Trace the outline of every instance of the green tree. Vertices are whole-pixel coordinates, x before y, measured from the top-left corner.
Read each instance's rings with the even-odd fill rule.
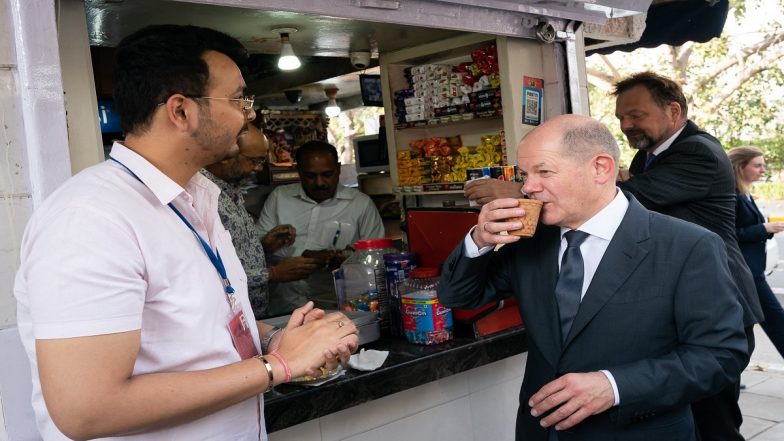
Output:
[[[614,116],[614,98],[609,95],[613,84],[627,75],[644,70],[651,70],[669,76],[681,84],[689,100],[689,117],[702,127],[719,138],[726,148],[744,144],[758,145],[766,151],[769,164],[780,170],[784,164],[784,41],[784,0],[731,0],[730,13],[722,36],[705,43],[687,43],[681,46],[661,46],[651,49],[639,49],[629,53],[617,53],[587,57],[587,66],[592,114],[611,127],[625,146],[625,139],[621,134]],[[624,158],[627,162],[634,152],[625,148]]]

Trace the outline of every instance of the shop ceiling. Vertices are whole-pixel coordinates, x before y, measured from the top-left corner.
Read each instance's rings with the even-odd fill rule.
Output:
[[[325,102],[324,86],[330,84],[339,87],[338,100],[359,95],[358,72],[349,61],[349,52],[367,51],[372,55],[371,66],[377,66],[378,54],[440,40],[466,32],[472,32],[533,38],[535,25],[542,20],[551,19],[557,28],[572,20],[590,23],[593,29],[601,29],[608,17],[630,23],[642,23],[651,0],[321,0],[85,0],[90,46],[114,47],[123,37],[146,25],[167,23],[190,24],[218,29],[239,39],[252,54],[246,78],[250,92],[256,94],[261,104],[271,108],[291,108],[295,106],[284,97],[283,90],[302,89],[302,100],[296,107],[303,108]],[[304,65],[295,71],[281,72],[276,65],[281,46],[279,36],[272,29],[291,26],[299,30],[290,36],[291,44]],[[639,37],[643,28],[633,25],[600,35],[595,40],[601,43],[628,43]],[[670,1],[653,0],[654,4]]]

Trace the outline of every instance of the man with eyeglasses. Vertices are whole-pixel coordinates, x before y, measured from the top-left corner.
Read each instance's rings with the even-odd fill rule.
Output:
[[[228,158],[206,167],[201,172],[221,189],[221,193],[218,200],[218,212],[224,226],[230,233],[239,258],[246,272],[249,297],[256,319],[267,317],[269,310],[269,295],[268,282],[278,283],[300,280],[305,278],[322,266],[317,259],[301,256],[292,256],[271,267],[267,267],[264,252],[273,253],[286,246],[293,245],[297,232],[292,225],[278,225],[261,237],[255,226],[255,222],[246,209],[242,188],[244,183],[253,173],[262,171],[268,155],[268,140],[261,131],[252,124],[247,124],[247,130],[238,139],[239,153],[236,157]]]
[[[113,96],[126,138],[112,146],[109,160],[84,170],[55,190],[33,214],[23,237],[15,288],[20,336],[29,358],[33,384],[32,403],[41,437],[46,440],[109,438],[127,440],[266,440],[263,392],[302,375],[320,376],[321,368],[333,369],[357,347],[356,326],[341,313],[325,314],[310,303],[296,310],[283,333],[252,318],[246,274],[217,212],[219,188],[198,172],[201,168],[238,155],[237,139],[254,117],[239,66],[247,57],[247,51],[232,36],[194,26],[159,25],[143,28],[124,38],[115,50]]]

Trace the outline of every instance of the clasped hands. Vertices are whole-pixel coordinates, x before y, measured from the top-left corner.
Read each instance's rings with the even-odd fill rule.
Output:
[[[305,279],[318,270],[331,271],[339,267],[346,258],[345,254],[340,250],[304,250],[301,256],[294,256],[286,258],[276,265],[270,268],[270,273],[269,278],[270,282],[290,282]]]
[[[309,302],[303,306],[294,310],[286,327],[274,337],[269,346],[270,351],[275,351],[287,361],[294,378],[306,375],[316,378],[322,375],[322,367],[328,372],[336,369],[339,364],[346,365],[352,353],[356,351],[358,344],[358,331],[354,323],[343,314],[339,312],[327,314],[322,310],[314,307],[313,302]]]
[[[601,372],[590,372],[586,373],[570,373],[562,376],[544,386],[530,398],[528,404],[531,409],[531,415],[535,417],[545,415],[540,421],[541,426],[546,427],[555,426],[556,430],[566,430],[578,424],[591,415],[595,415],[610,409],[615,403],[613,388],[608,378]]]
[[[331,271],[340,267],[340,266],[347,257],[343,250],[330,249],[318,250],[309,250],[311,249],[303,251],[302,256],[303,257],[314,259],[320,263],[320,267],[327,271]]]

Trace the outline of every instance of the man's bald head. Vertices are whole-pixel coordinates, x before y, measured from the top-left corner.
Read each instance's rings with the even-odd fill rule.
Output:
[[[268,155],[269,145],[267,137],[256,127],[251,124],[248,124],[245,132],[241,134],[237,141],[239,148],[239,153],[236,157],[229,158],[206,167],[209,172],[222,180],[229,182],[237,182],[252,175],[255,172],[261,171]]]
[[[558,116],[547,122],[557,126],[562,135],[561,142],[567,156],[580,160],[586,160],[599,153],[605,153],[611,156],[617,164],[620,156],[620,150],[614,137],[607,127],[598,120],[583,115],[568,114]]]
[[[257,128],[253,124],[248,124],[247,129],[238,139],[238,144],[240,148],[240,154],[253,158],[260,157],[266,158],[268,156],[269,144],[267,137]]]
[[[588,117],[577,115],[562,115],[549,120],[526,135],[518,146],[518,165],[526,176],[523,191],[532,198],[543,202],[541,220],[543,224],[572,228],[577,228],[597,213],[615,198],[618,149],[617,144],[608,129],[599,122]]]

